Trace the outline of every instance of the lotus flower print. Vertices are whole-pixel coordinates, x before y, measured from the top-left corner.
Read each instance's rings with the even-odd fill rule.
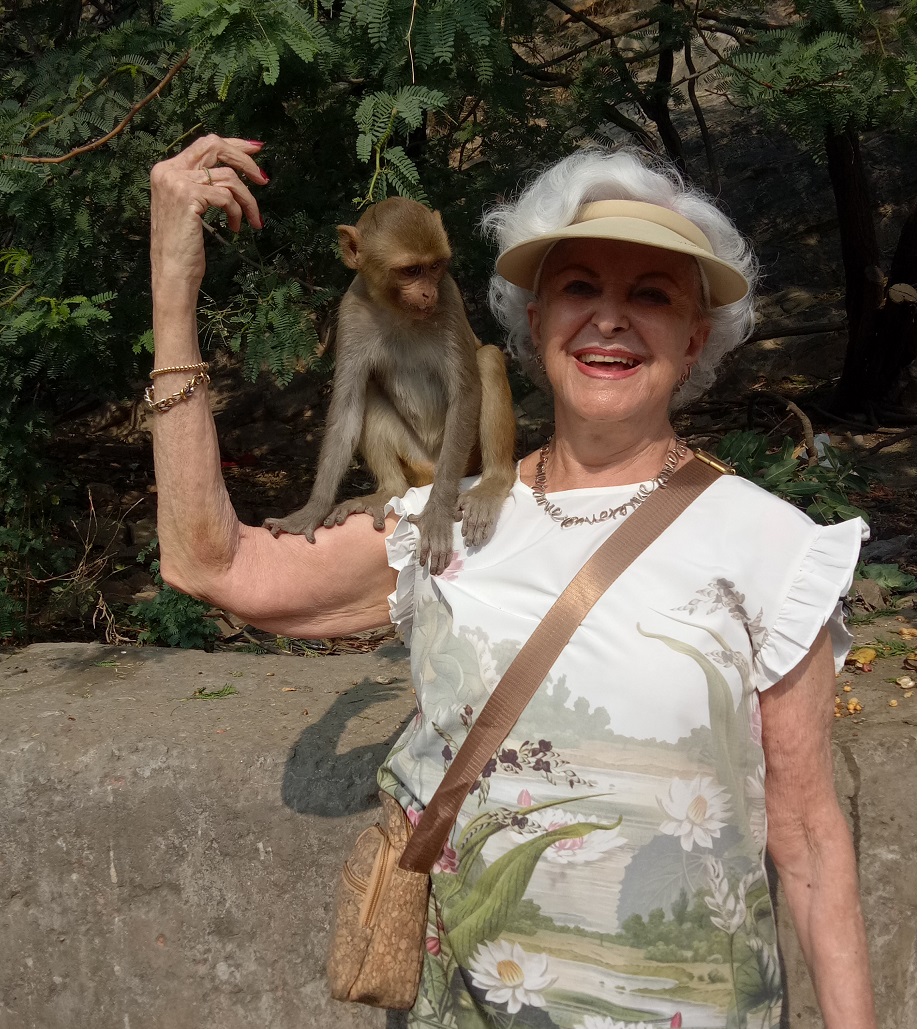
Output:
[[[535,1007],[546,1006],[541,992],[556,981],[556,977],[547,974],[547,955],[528,953],[517,943],[511,943],[505,940],[494,940],[480,945],[474,955],[470,966],[472,982],[477,987],[486,991],[485,998],[490,1003],[504,1006],[509,1014],[515,1014],[526,1004]]]
[[[729,798],[721,785],[711,777],[699,775],[692,780],[673,779],[666,798],[658,797],[657,801],[665,817],[659,830],[667,835],[678,836],[683,849],[690,852],[694,844],[711,849],[713,838],[720,836],[720,831],[727,823],[730,813]]]
[[[597,860],[610,850],[624,845],[628,841],[617,829],[606,828],[595,831],[590,831],[586,835],[574,838],[556,840],[545,852],[547,859],[556,864],[580,864]],[[543,831],[548,832],[577,823],[602,824],[597,817],[575,813],[558,808],[548,808],[528,815],[528,821],[533,824],[537,823]]]

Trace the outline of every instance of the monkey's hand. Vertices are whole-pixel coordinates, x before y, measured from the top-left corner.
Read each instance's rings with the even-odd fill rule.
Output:
[[[409,515],[409,520],[418,526],[420,535],[419,562],[424,566],[428,560],[431,575],[438,575],[448,567],[453,557],[453,527],[456,520],[453,509],[443,504],[433,503],[431,497],[421,515]]]
[[[471,489],[461,493],[458,499],[457,510],[462,522],[462,536],[466,544],[471,547],[477,547],[484,543],[491,535],[503,504],[509,492],[509,486],[505,483],[494,483],[483,480]]]

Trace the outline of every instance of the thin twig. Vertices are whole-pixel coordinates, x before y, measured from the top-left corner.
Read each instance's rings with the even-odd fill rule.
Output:
[[[560,0],[550,0],[550,3],[571,18],[576,21],[580,22],[597,33],[600,37],[613,41],[617,39],[616,35],[597,22],[567,5]]]
[[[696,12],[690,10],[688,4],[680,0],[681,5],[690,16],[693,24],[704,46],[717,60],[721,64],[730,68],[763,88],[774,90],[778,89],[773,84],[762,81],[743,68],[737,66],[712,45],[705,34],[715,29],[702,27]]]
[[[602,35],[555,57],[549,59],[533,67],[539,70],[543,70],[577,56],[605,42],[611,41],[616,36],[612,35]],[[656,24],[655,20],[648,19],[630,25],[622,31],[621,35],[628,36],[652,25]]]
[[[68,110],[56,116],[50,117],[36,126],[26,137],[26,141],[30,141],[38,134],[64,118],[77,112],[90,98],[98,93],[106,86],[113,76],[111,75],[105,75],[96,86],[90,89]]]
[[[120,123],[112,130],[98,140],[73,149],[69,153],[56,157],[24,157],[17,155],[4,154],[0,155],[4,159],[13,159],[32,164],[61,164],[85,153],[99,149],[125,129],[141,109],[157,97],[166,85],[173,79],[189,60],[192,52],[186,52],[178,62],[170,69],[166,75],[148,95],[132,107]]]
[[[783,405],[800,420],[803,429],[805,445],[808,457],[807,466],[816,466],[819,462],[819,458],[815,443],[815,435],[812,423],[804,411],[792,401],[781,395],[767,391],[759,391],[755,396],[756,400],[760,397],[768,397]]]
[[[4,307],[12,305],[27,289],[29,284],[23,285],[16,289],[12,295],[0,303],[0,307]]]
[[[412,35],[417,5],[417,0],[413,0],[411,8],[409,24],[408,30],[405,38],[408,47],[411,71],[411,84],[415,84],[415,67],[413,50],[412,45]]]
[[[265,274],[265,266],[250,258],[236,247],[233,242],[222,235],[220,231],[203,220],[203,228],[218,242],[234,250],[241,262],[260,272]],[[314,285],[295,275],[288,275],[289,279],[297,282],[306,289],[312,291],[322,290],[323,287]]]

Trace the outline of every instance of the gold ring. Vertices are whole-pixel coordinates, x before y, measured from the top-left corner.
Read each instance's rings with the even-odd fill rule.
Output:
[[[206,167],[204,170],[206,174],[209,186],[213,185],[213,181],[210,169]]]

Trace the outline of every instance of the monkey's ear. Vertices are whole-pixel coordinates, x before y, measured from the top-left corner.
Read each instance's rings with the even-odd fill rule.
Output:
[[[347,225],[338,225],[337,230],[340,250],[342,259],[346,266],[354,270],[359,270],[361,265],[361,235],[356,227]]]

